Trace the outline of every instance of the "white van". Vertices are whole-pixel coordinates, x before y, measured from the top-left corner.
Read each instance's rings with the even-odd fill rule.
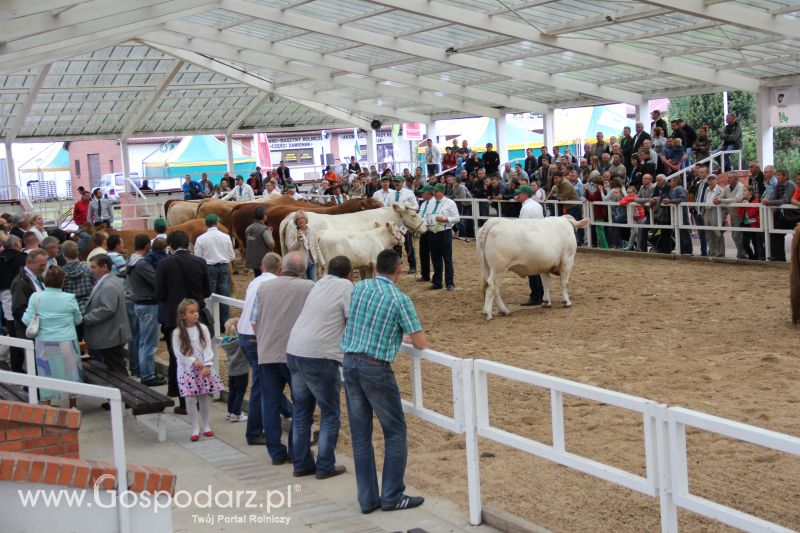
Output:
[[[125,191],[125,185],[124,174],[120,172],[118,173],[111,173],[102,175],[101,179],[97,186],[101,189],[104,197],[106,197],[115,203],[120,202],[119,194]],[[130,174],[130,178],[136,186],[141,186],[141,181],[139,178],[138,173],[132,172]]]

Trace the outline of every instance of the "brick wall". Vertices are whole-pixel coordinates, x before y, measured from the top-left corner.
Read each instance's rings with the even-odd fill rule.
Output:
[[[81,411],[40,405],[34,405],[18,402],[0,401],[0,451],[10,451],[78,458],[79,452],[78,431],[80,427]]]
[[[93,140],[91,141],[71,141],[68,146],[72,178],[73,196],[77,198],[77,187],[81,185],[88,189],[95,185],[90,183],[89,163],[88,154],[99,154],[101,173],[122,172],[122,164],[120,148],[117,140]],[[80,160],[80,174],[76,172],[76,160]]]
[[[117,471],[112,463],[79,459],[78,433],[81,423],[81,412],[76,410],[0,400],[0,482],[9,481],[65,485],[77,488],[93,488],[95,481],[105,473],[116,477]],[[176,476],[167,469],[145,466],[127,465],[127,480],[129,490],[136,492],[151,492],[164,491],[175,494]],[[113,489],[114,479],[108,478],[102,481],[102,488]]]
[[[93,489],[98,478],[104,475],[114,476],[102,479],[99,485],[102,489],[110,490],[114,488],[117,471],[113,464],[101,461],[93,461],[16,452],[0,451],[0,482],[7,481],[63,485],[81,489]],[[127,473],[128,490],[135,492],[167,492],[174,495],[176,484],[176,476],[166,469],[129,465]]]

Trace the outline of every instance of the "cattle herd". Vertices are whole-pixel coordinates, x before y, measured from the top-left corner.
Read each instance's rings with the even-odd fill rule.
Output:
[[[354,268],[359,270],[362,278],[374,275],[374,261],[381,250],[396,247],[402,244],[405,232],[421,234],[427,231],[425,223],[414,210],[397,204],[386,208],[377,200],[365,198],[348,200],[339,205],[325,205],[279,196],[271,196],[248,202],[231,202],[211,199],[203,200],[170,200],[165,205],[168,233],[177,230],[186,231],[192,243],[207,230],[203,218],[213,212],[220,220],[219,229],[232,237],[244,256],[246,243],[245,230],[254,220],[255,209],[260,205],[267,205],[267,224],[272,230],[277,249],[286,254],[286,233],[293,230],[296,213],[301,210],[307,214],[309,228],[316,233],[322,258],[319,275],[324,273],[325,258],[343,255],[350,257]],[[543,306],[550,307],[551,274],[561,277],[562,306],[569,307],[568,284],[574,264],[576,249],[574,229],[588,227],[588,219],[577,221],[569,215],[536,220],[504,219],[490,219],[482,226],[476,238],[477,254],[482,274],[483,314],[491,320],[493,303],[497,305],[500,315],[511,314],[500,296],[500,281],[510,271],[522,277],[541,274],[544,291]],[[800,227],[793,242],[791,280],[791,306],[793,322],[800,323]],[[89,236],[97,231],[120,235],[127,249],[132,249],[135,235],[143,233],[156,237],[154,230],[117,230],[85,224],[80,228],[79,235]]]

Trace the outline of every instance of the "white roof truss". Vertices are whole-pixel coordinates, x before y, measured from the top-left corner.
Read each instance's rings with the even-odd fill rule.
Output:
[[[621,102],[641,104],[650,98],[731,90],[757,91],[761,88],[800,82],[800,1],[789,0],[553,0],[0,0],[4,30],[0,36],[0,140],[14,142],[56,139],[125,138],[137,135],[189,134],[352,127],[367,129],[372,119],[388,122],[429,122],[439,118],[473,116],[498,117],[510,112],[545,112],[555,107]]]

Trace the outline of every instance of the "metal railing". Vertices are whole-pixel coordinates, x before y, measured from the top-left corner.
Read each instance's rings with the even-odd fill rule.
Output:
[[[29,399],[30,403],[36,403],[37,389],[42,388],[72,394],[108,400],[110,406],[111,424],[114,465],[117,471],[116,482],[117,502],[121,502],[122,494],[127,491],[127,467],[125,447],[123,418],[124,406],[119,389],[39,376],[35,375],[35,366],[28,365],[28,374],[15,373],[0,370],[0,383],[5,383],[29,388]],[[129,533],[131,530],[129,506],[117,504],[119,531],[123,533]],[[0,337],[0,344],[14,345],[9,342],[7,337]]]
[[[409,356],[411,364],[411,400],[401,399],[405,412],[452,433],[465,435],[469,515],[471,525],[479,525],[482,520],[479,437],[499,443],[643,494],[659,499],[661,533],[674,533],[678,531],[677,508],[682,508],[746,531],[791,531],[782,526],[730,507],[690,494],[688,486],[688,467],[685,426],[692,427],[800,457],[800,438],[678,407],[671,407],[653,401],[483,359],[462,359],[429,349],[419,350],[405,343],[399,351]],[[644,476],[567,451],[564,418],[564,395],[574,396],[636,413],[642,419],[645,471]],[[490,375],[549,390],[552,444],[547,444],[491,425],[488,380]],[[428,361],[451,369],[452,417],[446,416],[423,405],[422,361]],[[217,322],[221,303],[241,308],[245,303],[241,300],[213,294],[207,301]]]
[[[709,168],[713,168],[715,162],[720,170],[725,168],[725,159],[733,155],[738,156],[738,171],[742,171],[743,155],[741,150],[721,150],[711,154],[705,158],[697,161],[667,176],[667,182],[674,176],[681,176],[684,188],[688,188],[687,181],[688,173],[692,171],[695,166],[708,163]]]

